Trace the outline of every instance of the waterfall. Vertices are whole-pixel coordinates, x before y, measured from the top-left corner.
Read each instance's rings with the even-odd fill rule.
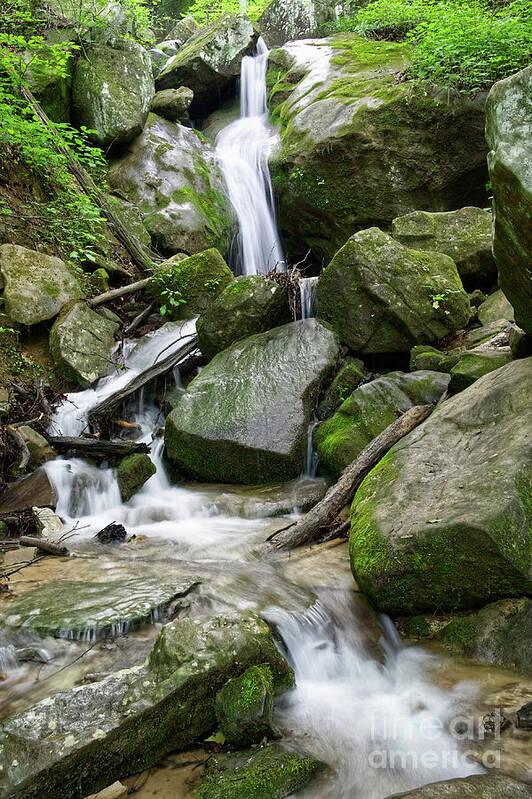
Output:
[[[216,138],[216,151],[225,181],[229,199],[237,217],[238,231],[231,258],[235,271],[244,275],[265,274],[273,270],[285,271],[284,257],[278,234],[272,186],[268,163],[269,156],[279,141],[278,133],[269,124],[267,105],[266,74],[269,50],[261,37],[257,44],[257,55],[243,58],[241,74],[240,118],[222,130]]]
[[[313,318],[314,314],[314,307],[316,296],[316,292],[318,277],[311,277],[307,278],[301,278],[298,282],[300,295],[301,315],[301,319]]]

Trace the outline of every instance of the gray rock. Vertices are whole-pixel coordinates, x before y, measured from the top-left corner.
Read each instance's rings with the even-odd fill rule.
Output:
[[[224,193],[221,175],[216,164],[213,148],[202,140],[195,131],[151,114],[143,131],[130,145],[126,154],[116,160],[110,168],[108,179],[113,191],[140,209],[143,215],[143,222],[157,247],[166,253],[172,254],[182,252],[193,254],[214,246],[224,253],[228,247],[230,210]]]
[[[488,157],[489,172],[492,186],[495,217],[494,232],[494,253],[498,268],[501,288],[515,310],[515,320],[528,334],[532,334],[532,262],[530,255],[532,248],[532,160],[531,156],[532,128],[532,65],[520,72],[495,84],[492,88],[488,97],[486,113],[486,136],[490,150]]]
[[[150,61],[146,51],[137,43],[120,39],[113,42],[113,46],[95,45],[85,49],[83,56],[76,62],[72,88],[73,113],[75,122],[97,132],[89,135],[93,141],[102,147],[127,143],[142,131],[154,92],[154,85]]]
[[[175,56],[171,58],[157,77],[156,85],[158,89],[175,88],[186,86],[194,91],[193,115],[204,117],[219,104],[220,95],[232,88],[240,71],[240,67],[243,56],[251,52],[256,40],[256,34],[250,20],[242,15],[235,16],[223,15],[213,23],[188,40]]]
[[[458,608],[474,608],[499,599],[529,594],[532,589],[529,526],[531,522],[530,483],[532,472],[532,443],[528,432],[532,423],[532,358],[515,361],[484,376],[466,390],[443,403],[431,417],[393,447],[359,487],[353,503],[350,551],[352,568],[358,582],[382,612],[411,613]]]
[[[61,374],[68,379],[76,382],[86,388],[99,378],[108,374],[112,367],[111,353],[115,343],[114,335],[118,329],[118,324],[103,317],[91,309],[84,303],[79,302],[65,306],[50,330],[50,352]]]
[[[0,513],[3,514],[31,509],[35,506],[40,507],[50,507],[55,509],[57,501],[57,496],[54,488],[49,479],[45,470],[41,468],[28,476],[18,480],[14,483],[10,483],[0,498]]]
[[[316,412],[318,419],[324,420],[333,414],[344,401],[368,376],[365,366],[361,360],[353,357],[346,357],[341,368],[327,389],[318,407]]]
[[[470,305],[454,263],[447,255],[408,249],[375,227],[354,234],[339,251],[320,276],[317,287],[317,317],[331,325],[342,341],[357,353],[378,353],[408,351],[414,344],[435,342],[449,333],[466,326],[471,315]]]
[[[45,438],[28,425],[22,425],[16,429],[22,437],[30,453],[30,459],[28,463],[28,472],[41,466],[46,462],[56,457],[56,453]]]
[[[166,38],[175,42],[181,46],[195,35],[199,34],[201,30],[200,26],[193,17],[187,16],[177,22],[169,31]]]
[[[267,625],[251,613],[222,617],[203,617],[172,622],[163,628],[145,665],[124,670],[93,684],[81,686],[46,699],[24,712],[5,721],[0,729],[0,752],[3,765],[0,790],[5,797],[14,793],[29,799],[40,799],[44,796],[80,799],[119,778],[155,765],[166,752],[184,748],[213,728],[216,721],[214,706],[216,693],[228,679],[238,675],[251,665],[266,663],[270,666],[277,691],[285,689],[293,683],[293,672],[277,650]]]
[[[332,0],[326,0],[322,2],[314,0],[275,0],[267,5],[258,23],[261,34],[270,48],[279,47],[290,41],[311,38],[319,35],[326,23],[335,21],[348,11],[349,3],[336,3]]]
[[[176,89],[167,89],[156,92],[151,103],[151,111],[160,116],[172,122],[187,122],[189,119],[189,109],[194,96],[192,90],[186,87],[181,87]]]
[[[486,325],[499,320],[503,320],[514,321],[514,310],[511,304],[505,296],[503,292],[499,289],[489,296],[478,308],[478,317],[482,325]]]
[[[465,283],[472,286],[482,285],[489,287],[497,280],[497,270],[492,252],[492,216],[489,211],[473,207],[466,207],[455,211],[433,213],[425,211],[419,211],[394,219],[392,223],[392,236],[406,246],[415,250],[432,251],[444,253],[454,260],[460,276]]]
[[[312,319],[292,323],[252,336],[234,344],[216,356],[191,383],[176,407],[167,418],[165,435],[168,457],[184,470],[210,480],[243,483],[277,482],[298,476],[303,465],[310,415],[321,384],[333,370],[338,354],[338,344],[335,334]]]
[[[529,799],[532,795],[532,787],[528,784],[505,775],[492,773],[483,775],[477,775],[462,779],[456,779],[434,783],[425,786],[405,793],[396,794],[388,799]]]
[[[112,203],[114,212],[125,227],[130,235],[135,236],[141,243],[149,247],[151,243],[151,237],[144,225],[141,211],[133,204],[119,197],[108,195],[108,199]]]
[[[511,352],[483,351],[474,350],[461,354],[457,363],[451,368],[450,372],[451,380],[449,386],[450,393],[456,393],[462,391],[471,385],[482,376],[502,367],[512,360],[512,356]]]
[[[81,286],[68,266],[58,258],[11,244],[2,244],[0,248],[0,276],[5,282],[3,291],[6,311],[15,322],[26,325],[30,325],[53,318],[65,304],[82,296]]]

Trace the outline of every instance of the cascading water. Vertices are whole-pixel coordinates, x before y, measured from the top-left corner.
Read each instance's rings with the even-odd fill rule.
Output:
[[[216,144],[216,152],[224,177],[229,198],[238,220],[238,232],[231,257],[234,270],[245,275],[266,274],[273,270],[282,272],[286,269],[277,227],[272,186],[268,164],[269,156],[279,142],[278,134],[269,123],[267,106],[266,73],[269,50],[261,37],[257,44],[257,55],[243,57],[241,74],[241,117],[218,133]]]
[[[300,297],[301,315],[301,319],[313,318],[314,314],[314,307],[316,296],[316,292],[318,277],[311,277],[307,278],[300,278],[298,282]]]

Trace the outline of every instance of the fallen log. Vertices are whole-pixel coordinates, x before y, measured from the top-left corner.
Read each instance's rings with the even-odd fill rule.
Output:
[[[149,445],[145,443],[139,443],[131,441],[109,441],[93,438],[59,437],[53,436],[48,436],[47,439],[51,446],[58,452],[64,452],[73,451],[80,454],[85,457],[107,458],[120,457],[138,453],[149,453]]]
[[[323,499],[298,521],[273,533],[267,540],[267,546],[271,549],[280,549],[295,548],[313,540],[331,525],[343,508],[351,503],[359,486],[364,478],[389,450],[397,442],[425,420],[434,410],[434,405],[412,407],[391,424],[379,435],[368,444],[351,464],[346,467],[337,483],[330,488]]]
[[[158,377],[163,375],[190,355],[197,349],[197,336],[194,334],[190,336],[190,341],[166,357],[157,361],[148,369],[139,374],[124,387],[105,399],[90,410],[88,417],[91,425],[98,426],[98,422],[102,421],[101,417],[105,417],[114,408],[145,385]]]
[[[150,278],[145,278],[128,285],[113,289],[104,293],[88,299],[87,302],[89,306],[93,307],[110,301],[115,299],[141,290],[147,287],[150,281]]]
[[[50,542],[49,540],[35,536],[21,536],[19,539],[19,545],[27,547],[35,547],[41,551],[51,555],[60,556],[68,555],[68,549],[64,546]]]

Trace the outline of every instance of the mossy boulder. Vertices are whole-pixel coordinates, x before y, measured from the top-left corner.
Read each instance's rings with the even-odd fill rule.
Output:
[[[297,477],[302,470],[310,416],[320,389],[333,370],[338,356],[338,342],[334,333],[313,319],[291,323],[237,342],[216,356],[192,382],[166,421],[165,436],[168,457],[183,470],[208,480],[246,484],[277,482]]]
[[[175,261],[169,266],[163,266],[157,270],[148,289],[158,302],[166,307],[166,313],[169,317],[180,318],[191,318],[200,314],[204,314],[234,279],[231,271],[218,250],[212,248],[184,259]],[[172,305],[168,299],[172,296],[177,304]]]
[[[499,773],[490,773],[432,783],[405,793],[395,794],[387,799],[530,799],[531,793],[530,784]]]
[[[270,48],[279,47],[290,41],[310,38],[320,35],[325,24],[337,21],[344,13],[349,14],[349,2],[337,3],[332,0],[274,0],[268,3],[258,22],[258,26],[264,39]]]
[[[228,681],[217,694],[215,703],[216,715],[220,728],[225,737],[226,741],[238,747],[244,747],[259,743],[266,737],[271,737],[273,720],[273,678],[269,666],[262,665],[249,667],[243,674]]]
[[[22,425],[17,428],[17,431],[24,441],[30,453],[30,458],[27,465],[28,472],[38,468],[48,461],[54,459],[57,453],[52,448],[47,440],[39,433],[31,427],[27,425]]]
[[[290,320],[287,290],[278,283],[258,275],[239,277],[227,285],[198,321],[197,328],[199,346],[205,358],[210,359],[233,343],[250,335],[266,331]]]
[[[363,362],[359,359],[353,357],[349,357],[345,359],[343,364],[327,389],[317,409],[317,415],[318,419],[323,420],[331,416],[348,396],[364,381],[367,376],[367,372]]]
[[[393,220],[392,225],[392,236],[406,246],[416,250],[440,252],[450,256],[456,264],[459,275],[465,284],[473,288],[482,285],[489,288],[497,279],[497,270],[492,251],[492,216],[490,212],[477,207],[466,207],[455,211],[438,212],[416,211]]]
[[[225,254],[229,243],[230,214],[228,202],[224,193],[221,174],[217,165],[213,148],[194,130],[168,121],[154,114],[149,114],[144,130],[129,146],[126,152],[112,163],[107,179],[114,192],[134,205],[142,212],[144,225],[150,234],[156,247],[165,253],[172,254],[180,252],[192,254],[214,246]]]
[[[475,658],[482,662],[506,667],[510,666],[523,671],[532,671],[532,600],[525,598],[503,600],[488,605],[475,613],[456,617],[442,629],[439,637],[453,652]]]
[[[108,195],[108,199],[112,204],[113,211],[125,227],[129,234],[137,238],[141,243],[149,247],[151,243],[151,237],[143,223],[143,219],[141,211],[133,204],[119,197]]]
[[[151,111],[156,114],[172,122],[179,122],[184,123],[189,121],[189,109],[194,96],[192,90],[187,87],[181,87],[174,89],[167,89],[156,92],[151,103]]]
[[[514,321],[515,314],[512,306],[502,291],[498,289],[489,296],[478,308],[478,318],[482,325],[486,325],[501,320]]]
[[[103,317],[81,302],[65,305],[52,327],[49,340],[50,352],[61,374],[68,379],[86,388],[99,378],[108,374],[112,365],[111,354],[115,343],[114,336],[118,329],[118,324]]]
[[[447,353],[437,349],[428,345],[417,345],[410,351],[410,367],[411,371],[426,370],[436,371],[449,373],[459,360],[460,356],[460,352],[452,353]]]
[[[259,749],[230,755],[218,755],[211,757],[207,763],[202,783],[198,795],[198,799],[280,799],[290,796],[305,786],[324,766],[312,756],[288,750],[277,744],[270,744]]]
[[[484,101],[481,97],[453,94],[442,88],[397,79],[409,64],[410,44],[366,40],[351,32],[323,40],[291,43],[271,53],[269,62],[270,104],[274,121],[280,123],[282,146],[271,158],[272,177],[280,205],[280,226],[289,251],[304,255],[310,247],[316,256],[330,258],[357,229],[373,225],[389,227],[393,219],[420,208],[437,211],[485,205],[486,161],[487,146],[484,137]]]
[[[117,779],[153,766],[169,751],[186,748],[216,725],[215,695],[226,682],[254,664],[268,663],[277,689],[293,683],[293,672],[275,646],[268,626],[254,614],[234,614],[224,616],[205,616],[175,621],[163,627],[145,664],[115,673],[95,683],[58,693],[4,722],[0,728],[0,754],[4,766],[0,780],[0,790],[4,796],[15,794],[26,799],[80,799],[105,787]]]
[[[532,173],[530,153],[530,143],[532,139],[532,65],[525,69],[495,84],[489,93],[486,112],[486,136],[490,150],[488,157],[488,164],[493,194],[494,212],[494,253],[499,273],[500,287],[515,310],[515,320],[528,334],[532,334],[532,262],[530,256],[532,249]]]
[[[5,311],[14,322],[26,325],[32,325],[55,317],[66,303],[82,297],[83,293],[81,286],[72,271],[61,259],[28,249],[17,245],[3,244],[0,248],[0,276],[4,282],[3,294],[5,299]]]
[[[461,354],[457,363],[452,368],[450,372],[451,377],[449,388],[452,393],[456,393],[462,391],[471,385],[482,376],[507,364],[512,360],[512,356],[511,352],[502,352],[499,354],[496,352],[469,351]]]
[[[117,470],[117,481],[119,486],[121,497],[123,502],[127,502],[133,495],[139,491],[142,487],[156,472],[156,466],[148,455],[140,453],[136,453],[122,459]]]
[[[372,228],[355,233],[338,252],[320,276],[317,287],[317,318],[332,325],[342,341],[355,351],[367,354],[408,351],[414,344],[435,342],[449,333],[466,326],[470,318],[471,311],[468,297],[464,290],[454,263],[447,255],[408,249],[378,228]]]
[[[532,592],[530,528],[531,516],[532,444],[528,433],[532,419],[532,358],[513,362],[479,379],[469,388],[444,402],[425,422],[396,444],[363,481],[353,501],[350,551],[352,570],[359,585],[366,591],[379,611],[409,615],[426,611],[479,607],[491,601]]]
[[[127,143],[142,131],[154,93],[154,85],[150,61],[146,52],[140,45],[132,41],[118,39],[113,41],[113,45],[95,45],[85,48],[82,57],[77,60],[72,83],[72,97],[73,117],[77,125],[82,125],[95,132],[88,136],[102,148]]]
[[[243,56],[252,52],[257,37],[252,22],[244,15],[233,16],[225,14],[189,39],[176,55],[167,62],[157,77],[156,84],[158,90],[185,86],[193,90],[194,98],[192,109],[193,116],[205,117],[219,105],[220,95],[230,95],[240,71],[240,67]]]
[[[392,372],[357,388],[340,406],[334,416],[315,428],[314,441],[318,454],[320,466],[324,468],[335,478],[339,477],[346,466],[350,464],[366,446],[402,413],[415,405],[422,405],[436,402],[445,391],[449,382],[449,376],[440,372],[421,371],[412,373]]]

